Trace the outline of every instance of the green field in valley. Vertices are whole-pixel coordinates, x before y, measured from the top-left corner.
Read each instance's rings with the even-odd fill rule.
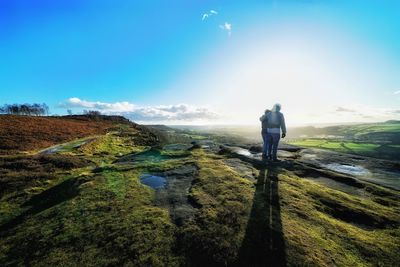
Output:
[[[359,143],[343,141],[339,141],[323,139],[304,139],[300,140],[293,140],[287,143],[303,147],[307,147],[333,150],[338,152],[366,156],[388,159],[396,160],[400,159],[400,146],[398,145],[375,144],[371,143]]]

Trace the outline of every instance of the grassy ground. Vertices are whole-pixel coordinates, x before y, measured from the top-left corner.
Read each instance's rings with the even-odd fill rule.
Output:
[[[391,123],[385,122],[387,123],[377,123],[363,124],[347,126],[338,126],[338,127],[342,133],[349,135],[353,135],[358,136],[364,135],[372,133],[399,133],[400,131],[400,123]]]
[[[387,207],[374,202],[369,199],[360,198],[336,191],[298,178],[292,174],[283,172],[279,175],[282,204],[282,218],[288,258],[288,265],[294,266],[301,261],[304,265],[323,266],[390,266],[399,260],[399,255],[395,252],[400,244],[400,239],[398,207]],[[378,224],[383,221],[392,223],[395,227],[386,227]]]
[[[360,197],[333,190],[304,179],[294,174],[292,169],[279,165],[258,168],[242,162],[256,175],[252,178],[225,164],[226,156],[208,153],[201,149],[186,151],[151,151],[149,160],[119,162],[117,160],[148,149],[151,139],[144,141],[146,134],[139,129],[120,124],[111,133],[100,136],[79,148],[71,145],[54,155],[43,155],[5,156],[0,159],[1,182],[0,211],[0,266],[248,266],[395,266],[400,260],[397,249],[400,245],[400,212],[397,192],[377,187],[370,191],[368,196]],[[146,173],[164,174],[177,169],[182,171],[182,166],[195,166],[196,171],[188,195],[188,200],[194,208],[194,215],[179,225],[173,223],[171,211],[167,206],[157,205],[157,192],[140,183],[140,175]]]
[[[185,246],[191,265],[204,266],[215,264],[233,266],[296,266],[300,265],[307,266],[390,266],[399,259],[395,249],[400,245],[399,214],[399,203],[393,200],[391,208],[380,204],[371,199],[361,198],[329,189],[312,182],[301,179],[288,170],[275,166],[259,169],[256,184],[244,179],[213,155],[195,155],[200,168],[199,177],[192,189],[191,195],[200,208],[194,220],[183,228]]]
[[[17,158],[11,156],[2,158],[1,166],[4,175],[1,179],[2,189],[7,188],[2,195],[0,203],[1,220],[0,225],[0,265],[78,266],[84,265],[99,266],[120,266],[126,264],[134,266],[154,266],[177,265],[178,259],[171,251],[173,247],[175,227],[170,220],[168,211],[154,205],[154,192],[139,182],[139,175],[144,169],[118,168],[111,163],[121,155],[141,151],[147,146],[135,145],[138,130],[122,126],[119,131],[98,137],[93,141],[79,148],[74,146],[79,140],[65,145],[56,155],[21,156]]]

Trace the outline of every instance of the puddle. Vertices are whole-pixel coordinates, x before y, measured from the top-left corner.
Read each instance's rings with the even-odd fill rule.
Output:
[[[236,154],[250,158],[255,159],[261,160],[261,153],[253,153],[249,150],[244,148],[238,147],[231,147],[232,152]]]
[[[348,154],[318,149],[305,149],[300,153],[301,157],[298,161],[306,164],[310,164],[317,168],[326,169],[340,173],[353,176],[362,181],[365,181],[396,190],[400,190],[400,171],[398,171],[395,163],[388,161]]]
[[[168,158],[167,156],[162,155],[160,151],[151,149],[143,152],[138,153],[132,156],[135,161],[143,161],[158,162],[162,161]]]
[[[155,175],[147,173],[140,175],[140,182],[145,185],[155,189],[155,204],[158,206],[169,209],[170,216],[174,223],[178,225],[182,225],[184,221],[185,221],[193,216],[195,212],[195,208],[189,200],[189,191],[197,172],[196,166],[191,164],[187,164],[176,168],[159,173]]]
[[[317,159],[318,158],[316,154],[302,154],[301,158],[305,160],[309,160],[313,161]]]
[[[253,155],[249,150],[241,148],[237,148],[235,152],[240,155],[246,156],[248,157],[252,157]]]
[[[239,147],[232,147],[231,149],[233,153],[253,159],[262,160],[262,153],[252,152],[248,149],[243,148]],[[293,158],[294,156],[295,155],[291,152],[278,150],[278,158]]]
[[[174,159],[186,157],[188,155],[165,155],[161,153],[161,151],[155,149],[151,149],[143,152],[141,152],[124,156],[116,160],[115,163],[130,164],[135,162],[136,163],[156,163],[171,159]]]
[[[329,163],[331,164],[321,164],[321,166],[334,171],[346,174],[354,175],[356,176],[365,175],[369,174],[369,171],[363,167],[354,165],[350,165],[334,163]]]
[[[42,154],[53,154],[58,152],[62,147],[52,147],[54,148],[50,148],[42,152]]]
[[[166,184],[166,180],[164,177],[148,174],[144,174],[140,176],[140,182],[156,190],[165,188]]]
[[[190,144],[181,144],[177,143],[179,144],[169,144],[164,146],[163,149],[167,151],[173,151],[186,150],[192,147],[192,145]]]
[[[292,152],[282,150],[278,150],[278,153],[277,151],[278,158],[289,158],[287,159],[292,158],[290,159],[296,158],[296,154],[295,154]]]

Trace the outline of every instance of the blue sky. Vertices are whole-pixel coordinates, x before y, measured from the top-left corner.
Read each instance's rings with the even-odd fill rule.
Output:
[[[275,102],[280,102],[291,123],[309,123],[363,121],[377,121],[400,117],[400,5],[398,1],[320,1],[316,0],[244,1],[60,1],[37,1],[0,0],[0,103],[31,102],[47,102],[53,113],[64,114],[68,108],[78,113],[83,109],[98,109],[105,113],[118,113],[139,121],[170,123],[256,123],[259,114]]]

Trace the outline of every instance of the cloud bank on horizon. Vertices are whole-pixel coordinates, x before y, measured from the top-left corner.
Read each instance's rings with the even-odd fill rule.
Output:
[[[233,121],[231,115],[217,112],[209,107],[200,107],[187,104],[148,106],[141,106],[125,101],[111,103],[96,101],[92,101],[82,100],[76,97],[72,97],[61,103],[57,106],[64,109],[74,109],[81,113],[84,110],[97,110],[104,114],[117,115],[121,115],[131,120],[142,123],[188,124],[225,124]],[[373,120],[382,121],[393,119],[400,119],[400,109],[386,108],[373,108],[366,106],[354,105],[356,106],[345,107],[341,106],[333,107],[327,111],[328,114],[320,114],[323,116],[328,116],[333,113],[335,118],[345,121],[349,118],[351,118],[349,122],[365,121],[369,121]]]
[[[101,111],[104,114],[115,114],[123,116],[134,121],[141,122],[159,123],[163,122],[172,123],[198,123],[214,121],[220,118],[220,115],[206,107],[198,107],[191,105],[184,104],[152,106],[138,106],[126,101],[112,103],[108,103],[97,101],[90,101],[82,100],[76,97],[72,97],[66,101],[59,104],[59,108],[72,109],[76,108],[79,109],[84,109]]]

